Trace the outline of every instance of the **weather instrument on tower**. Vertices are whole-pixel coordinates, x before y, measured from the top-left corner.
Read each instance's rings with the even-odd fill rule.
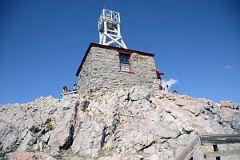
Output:
[[[128,49],[127,48],[122,38],[120,30],[120,13],[118,12],[113,11],[105,9],[103,9],[101,14],[99,18],[98,24],[99,36],[99,44],[112,46],[124,48]]]

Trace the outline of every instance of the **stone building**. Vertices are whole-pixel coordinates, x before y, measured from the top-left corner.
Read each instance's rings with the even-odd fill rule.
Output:
[[[122,89],[129,89],[133,86],[137,85],[147,87],[152,94],[159,91],[159,80],[156,73],[156,67],[154,61],[154,54],[148,53],[127,49],[109,46],[99,44],[91,43],[88,48],[82,61],[78,69],[76,74],[78,78],[78,91],[80,95],[96,95],[114,91]]]

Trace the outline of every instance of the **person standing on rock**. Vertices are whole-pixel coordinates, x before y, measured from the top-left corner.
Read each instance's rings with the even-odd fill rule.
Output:
[[[73,91],[77,91],[77,84],[74,84],[73,89]]]
[[[67,94],[68,92],[67,86],[63,86],[62,94],[63,92],[63,94]]]

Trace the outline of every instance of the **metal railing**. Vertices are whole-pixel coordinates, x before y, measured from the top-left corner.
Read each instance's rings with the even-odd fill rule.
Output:
[[[220,144],[231,144],[240,143],[240,134],[216,134],[214,135],[204,135],[200,136],[201,145],[209,145],[207,144],[213,145],[213,148],[214,152],[208,152],[204,153],[204,157],[207,158],[216,158],[216,160],[221,160],[221,157],[224,156],[240,155],[240,149],[229,150],[219,151],[218,146]]]
[[[73,90],[75,91],[65,92],[67,93],[62,93],[61,96],[70,95],[78,93],[77,92],[77,90]]]
[[[240,147],[239,149],[225,150],[220,151],[218,147],[218,145],[223,144],[234,144],[239,143],[240,146],[240,134],[210,134],[208,135],[202,135],[197,137],[183,149],[181,153],[176,156],[177,157],[176,160],[194,160],[194,154],[200,147],[201,146],[212,145],[213,147],[213,152],[205,152],[203,156],[203,157],[207,159],[210,158],[216,158],[216,160],[221,160],[221,157],[226,156],[230,156],[239,155],[240,157]]]

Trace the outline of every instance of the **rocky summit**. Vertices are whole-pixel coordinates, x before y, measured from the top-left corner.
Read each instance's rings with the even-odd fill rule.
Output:
[[[0,106],[0,159],[21,160],[27,159],[50,160],[59,159],[86,160],[116,160],[120,159],[125,160],[167,160],[176,159],[182,152],[190,144],[200,135],[209,134],[235,134],[240,133],[240,117],[239,106],[230,101],[224,101],[217,103],[207,99],[197,98],[193,98],[189,96],[169,93],[162,91],[153,96],[149,93],[148,89],[140,86],[136,86],[128,90],[121,90],[108,94],[96,96],[81,97],[77,94],[64,96],[61,100],[51,97],[41,97],[32,102],[21,104],[9,104]],[[200,155],[207,150],[212,150],[212,146],[205,146],[199,148],[196,154]],[[228,159],[240,159],[237,155]],[[203,155],[198,158],[194,159],[204,159]],[[239,148],[239,144],[232,147]]]

